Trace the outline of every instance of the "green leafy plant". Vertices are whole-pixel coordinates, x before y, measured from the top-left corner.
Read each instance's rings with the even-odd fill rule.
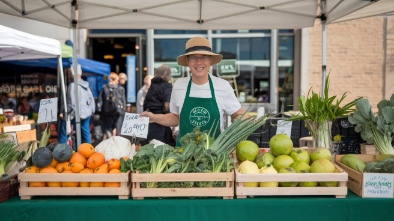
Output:
[[[319,137],[319,142],[316,146],[329,148],[332,141],[331,140],[331,132],[327,124],[330,122],[335,120],[339,117],[345,116],[352,112],[353,112],[354,108],[353,108],[357,100],[362,99],[360,97],[342,106],[342,104],[347,95],[346,91],[338,100],[336,95],[329,97],[330,73],[326,77],[326,83],[324,89],[324,96],[322,96],[312,90],[312,88],[309,90],[307,96],[302,96],[298,98],[300,114],[291,117],[286,120],[291,121],[301,120],[305,121],[308,129],[311,133],[314,138]]]
[[[380,154],[394,154],[394,150],[391,144],[392,138],[394,131],[394,93],[388,101],[384,99],[377,104],[378,110],[377,116],[375,115],[369,102],[367,99],[361,99],[356,102],[356,110],[349,117],[349,122],[355,125],[355,131],[360,133],[363,140],[370,144],[374,144],[376,148]]]
[[[11,163],[17,161],[22,161],[24,156],[25,156],[25,151],[19,151],[15,149],[17,145],[14,141],[7,139],[7,134],[0,134],[0,174],[2,177],[6,176],[5,172],[5,168]]]

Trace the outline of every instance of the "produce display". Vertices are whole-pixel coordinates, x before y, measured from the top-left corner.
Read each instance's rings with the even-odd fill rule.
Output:
[[[350,154],[345,154],[340,160],[340,162],[354,170],[358,171],[362,173],[394,173],[394,156],[388,155],[377,155],[374,161],[365,162],[356,155]]]
[[[300,173],[337,173],[339,171],[331,160],[332,158],[331,152],[326,148],[316,148],[308,152],[307,150],[299,148],[293,148],[292,140],[286,134],[277,134],[270,139],[270,152],[261,153],[252,151],[254,146],[253,144],[247,144],[240,142],[237,148],[237,160],[239,161],[238,172],[244,174],[286,174],[291,173],[295,174]],[[336,187],[339,183],[335,181],[331,182],[317,182],[309,181],[307,182],[247,182],[243,183],[244,187],[296,187],[314,187],[318,186],[327,187]]]
[[[355,125],[355,131],[361,134],[361,137],[369,144],[374,144],[377,150],[381,154],[394,154],[394,149],[391,144],[394,131],[394,93],[389,100],[383,100],[378,103],[378,111],[377,115],[375,115],[369,102],[367,99],[361,99],[356,102],[356,109],[353,113],[349,115],[349,122]]]
[[[138,172],[144,174],[173,173],[211,173],[230,172],[233,168],[234,159],[230,157],[239,142],[245,140],[249,135],[260,127],[265,123],[265,116],[257,119],[254,115],[249,117],[241,118],[233,123],[215,139],[210,135],[215,131],[201,131],[198,126],[191,132],[180,138],[181,147],[177,148],[167,145],[160,145],[155,147],[151,144],[141,146],[132,159],[126,162],[132,172]],[[141,187],[153,188],[186,187],[206,187],[223,186],[226,182],[187,182],[153,182],[141,183]],[[254,143],[254,152],[258,153],[258,147]]]
[[[22,161],[26,153],[25,151],[18,151],[16,148],[17,145],[13,140],[7,139],[8,134],[0,134],[0,170],[1,180],[6,179],[8,179],[9,175],[5,171],[5,170],[11,163],[18,162]]]

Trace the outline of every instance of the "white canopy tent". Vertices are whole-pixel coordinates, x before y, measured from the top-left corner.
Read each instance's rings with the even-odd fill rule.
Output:
[[[64,79],[62,60],[61,43],[57,40],[53,39],[30,34],[20,31],[1,25],[0,26],[0,62],[5,61],[15,60],[32,59],[49,58],[58,57],[58,70],[59,76],[61,83],[61,89],[65,108],[67,107],[66,98]],[[65,114],[67,117],[67,108],[65,109]]]
[[[109,1],[105,0],[46,0],[36,1],[14,0],[0,0],[0,12],[12,15],[28,18],[75,29],[79,28],[94,29],[164,29],[205,30],[286,29],[296,29],[314,26],[315,20],[320,20],[322,24],[322,90],[324,89],[326,72],[325,49],[326,24],[393,12],[394,6],[394,0],[241,0],[126,0]],[[80,124],[78,108],[76,114],[76,123]],[[80,132],[77,125],[77,140],[79,140]],[[76,38],[76,34],[74,30],[74,43]],[[73,69],[76,70],[76,64]],[[77,83],[77,75],[75,79]]]

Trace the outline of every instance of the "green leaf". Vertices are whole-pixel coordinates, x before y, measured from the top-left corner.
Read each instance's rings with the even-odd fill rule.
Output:
[[[391,107],[390,105],[390,101],[386,100],[381,100],[378,104],[377,106],[379,111],[378,113],[381,114],[381,111],[386,107]]]
[[[356,102],[356,108],[364,118],[368,119],[372,118],[371,117],[370,113],[372,108],[368,100],[364,98],[360,99]]]

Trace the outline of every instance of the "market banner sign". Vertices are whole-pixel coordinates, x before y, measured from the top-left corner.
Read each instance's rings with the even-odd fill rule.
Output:
[[[172,74],[172,78],[181,78],[183,76],[182,73],[181,66],[177,65],[179,64],[174,63],[172,64],[167,64],[171,69]]]
[[[238,66],[236,63],[236,60],[223,60],[218,64],[217,65],[217,75],[219,76],[232,77],[236,77],[239,75]]]

